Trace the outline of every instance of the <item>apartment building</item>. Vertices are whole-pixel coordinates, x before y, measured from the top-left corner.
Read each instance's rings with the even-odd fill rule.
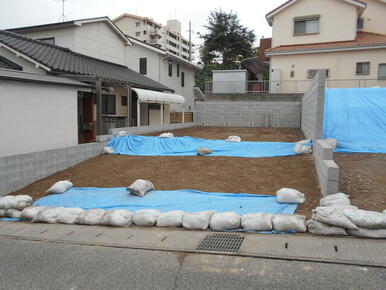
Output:
[[[271,92],[276,92],[296,90],[299,92],[304,91],[318,69],[327,69],[327,86],[332,87],[359,87],[386,86],[386,0],[291,0],[284,3],[267,14],[266,19],[272,27],[272,48],[266,50],[266,54],[270,59],[270,70]]]
[[[163,25],[154,21],[153,19],[125,13],[112,20],[120,29],[124,33],[129,36],[134,37],[146,43],[152,44],[186,60],[193,61],[194,45],[181,35],[181,23],[179,20],[175,19],[168,20],[166,25]]]

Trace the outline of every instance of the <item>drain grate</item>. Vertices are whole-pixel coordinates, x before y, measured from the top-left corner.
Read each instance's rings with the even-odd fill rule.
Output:
[[[220,252],[226,252],[237,253],[242,245],[244,238],[243,236],[234,234],[210,234],[205,237],[201,242],[197,248],[197,250],[209,251]]]

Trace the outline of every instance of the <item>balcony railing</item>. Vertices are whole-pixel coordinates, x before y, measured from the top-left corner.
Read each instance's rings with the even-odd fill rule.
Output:
[[[306,80],[271,81],[267,80],[263,81],[206,81],[205,86],[205,92],[216,93],[289,93],[304,93],[308,88],[312,80],[311,78]],[[382,79],[326,79],[326,88],[358,88],[381,87],[386,87],[386,80]]]

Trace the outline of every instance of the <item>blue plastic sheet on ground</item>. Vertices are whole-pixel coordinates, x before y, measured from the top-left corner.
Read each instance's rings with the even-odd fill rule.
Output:
[[[204,147],[213,151],[209,156],[221,156],[244,157],[264,157],[285,156],[296,155],[294,148],[295,143],[287,142],[227,142],[223,140],[211,140],[187,137],[161,138],[149,136],[137,136],[132,135],[124,137],[115,137],[106,145],[114,148],[114,153],[118,154],[148,156],[190,156],[197,155],[196,149]]]
[[[362,153],[386,153],[386,88],[352,88],[348,89],[326,89],[325,94],[324,138],[332,138],[337,139],[338,143],[336,152],[342,152],[351,153],[355,152]]]
[[[99,208],[107,210],[112,209],[121,209],[128,210],[133,212],[142,209],[156,209],[164,212],[174,210],[182,210],[186,212],[191,212],[209,210],[213,209],[219,212],[232,211],[242,214],[258,212],[262,212],[276,214],[280,213],[293,214],[297,208],[297,204],[281,204],[276,202],[276,196],[263,195],[224,193],[211,193],[192,190],[156,191],[151,191],[142,198],[128,193],[126,187],[118,187],[116,188],[72,188],[62,194],[55,194],[49,195],[35,201],[34,206],[49,206],[80,207],[84,209]]]

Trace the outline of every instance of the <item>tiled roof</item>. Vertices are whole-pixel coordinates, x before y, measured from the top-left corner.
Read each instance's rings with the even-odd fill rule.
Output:
[[[279,52],[288,52],[305,51],[320,50],[337,49],[350,48],[371,47],[383,45],[386,45],[386,35],[382,34],[373,33],[367,32],[357,32],[357,36],[355,40],[349,41],[332,42],[318,43],[302,44],[292,45],[287,45],[279,46],[266,50],[267,54]]]
[[[124,66],[101,60],[74,52],[69,49],[25,37],[11,32],[0,30],[0,43],[1,43],[22,54],[42,65],[49,68],[53,72],[69,74],[90,76],[106,80],[128,83],[135,87],[164,91],[174,91],[163,85]]]

